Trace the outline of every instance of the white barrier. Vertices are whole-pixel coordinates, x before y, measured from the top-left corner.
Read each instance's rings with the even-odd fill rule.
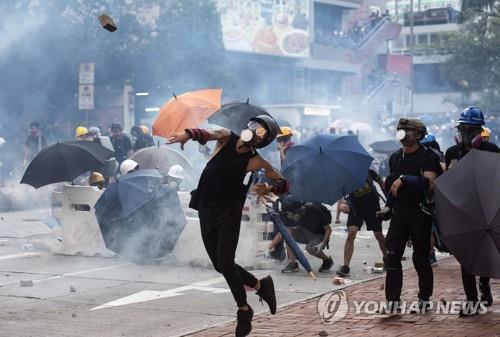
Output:
[[[63,192],[54,192],[53,197],[53,216],[58,220],[62,227],[61,238],[62,236],[62,248],[58,253],[68,255],[101,256],[110,257],[116,254],[106,248],[95,215],[94,206],[100,196],[103,192],[94,187],[86,186],[69,186],[63,186]],[[59,204],[60,208],[54,206]]]

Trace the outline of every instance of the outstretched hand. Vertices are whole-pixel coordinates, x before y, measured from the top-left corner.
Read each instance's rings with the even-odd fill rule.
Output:
[[[184,150],[184,145],[190,138],[188,133],[184,131],[182,132],[175,132],[171,133],[167,139],[167,144],[180,143],[181,145],[181,149]]]

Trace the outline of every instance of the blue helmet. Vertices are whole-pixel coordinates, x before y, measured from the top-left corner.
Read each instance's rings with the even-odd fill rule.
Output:
[[[433,141],[436,141],[436,139],[434,135],[435,134],[429,133],[427,133],[424,138],[419,142],[424,143],[425,143]]]
[[[483,112],[477,107],[471,106],[462,111],[457,121],[457,124],[478,125],[483,125],[485,124]]]

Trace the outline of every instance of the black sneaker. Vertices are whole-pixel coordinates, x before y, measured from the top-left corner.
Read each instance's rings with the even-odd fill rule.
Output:
[[[244,337],[250,334],[252,327],[251,322],[253,318],[254,313],[251,307],[249,306],[247,307],[250,308],[246,311],[239,309],[237,312],[237,324],[235,332],[235,336],[238,337]]]
[[[273,280],[272,279],[269,275],[264,278],[260,280],[260,288],[256,293],[260,298],[260,302],[264,301],[268,304],[271,314],[275,315],[277,304],[276,297]]]
[[[299,267],[297,262],[290,262],[285,268],[280,271],[283,273],[292,273],[297,272],[299,271]]]
[[[437,264],[436,254],[435,256],[435,250],[433,250],[430,255],[429,258],[429,259],[431,266],[437,266],[438,262]]]
[[[346,265],[342,265],[336,272],[336,274],[340,276],[345,277],[350,275],[350,268]]]
[[[479,284],[479,287],[481,295],[480,301],[484,303],[484,306],[489,307],[493,304],[493,300],[492,296],[491,289],[489,286],[485,286],[481,284]]]
[[[328,259],[324,260],[320,268],[319,267],[319,272],[329,272],[334,263],[332,258],[330,256]]]

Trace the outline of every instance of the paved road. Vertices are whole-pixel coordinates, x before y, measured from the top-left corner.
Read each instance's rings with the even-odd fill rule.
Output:
[[[26,336],[47,337],[77,336],[96,337],[148,337],[181,335],[227,321],[234,320],[235,308],[232,297],[223,279],[212,269],[182,264],[173,256],[150,265],[136,265],[121,258],[106,258],[58,255],[53,252],[58,242],[51,230],[42,220],[48,215],[48,211],[33,211],[10,213],[0,213],[0,304],[0,336],[22,337]],[[318,280],[314,281],[303,272],[291,275],[280,274],[281,264],[263,260],[266,269],[254,269],[255,274],[259,276],[271,274],[275,280],[279,304],[283,305],[307,299],[335,289],[332,283],[332,274],[321,274]],[[355,262],[352,267],[352,283],[376,276],[363,271],[364,265],[359,261],[366,260],[368,266],[381,260],[380,253],[371,233],[362,231],[356,243]],[[330,251],[337,263],[342,259],[343,244],[346,234],[342,227],[335,227]],[[253,294],[249,291],[249,303],[260,313],[265,311]],[[20,281],[33,281],[33,286],[21,288]],[[311,259],[314,269],[318,268],[321,262]]]

